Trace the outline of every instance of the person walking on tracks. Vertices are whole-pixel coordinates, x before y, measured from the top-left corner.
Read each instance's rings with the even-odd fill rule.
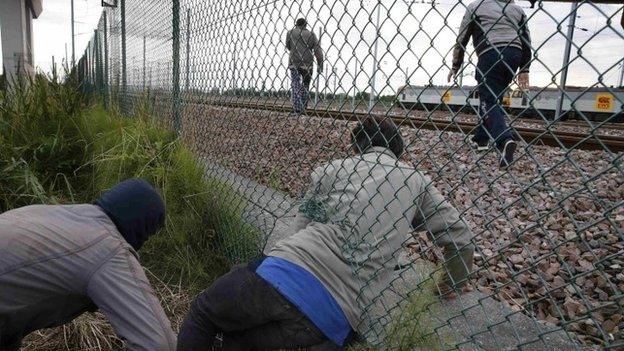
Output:
[[[355,156],[338,159],[317,168],[311,173],[311,184],[290,227],[290,236],[278,242],[266,256],[246,265],[236,266],[196,297],[178,335],[178,351],[193,351],[212,350],[216,344],[224,350],[260,350],[310,348],[316,350],[341,349],[358,335],[365,335],[374,323],[371,307],[392,282],[396,264],[409,235],[413,230],[429,232],[436,244],[444,248],[446,278],[439,282],[436,292],[450,296],[466,283],[471,270],[474,251],[471,231],[454,209],[432,184],[431,179],[397,159],[406,149],[396,126],[388,120],[380,121],[371,117],[356,126],[351,135]]]
[[[287,33],[285,44],[289,54],[289,68],[291,76],[291,82],[293,109],[296,114],[304,113],[307,106],[310,84],[313,74],[313,60],[315,56],[319,75],[323,69],[323,53],[318,40],[314,33],[307,29],[307,21],[303,18],[297,19],[295,27]]]
[[[521,89],[529,89],[529,69],[532,58],[531,40],[526,15],[521,7],[515,4],[513,0],[478,0],[468,5],[460,27],[456,44],[453,51],[452,69],[448,76],[448,81],[458,74],[463,64],[466,47],[471,36],[478,58],[476,76],[480,101],[479,113],[481,120],[472,139],[477,145],[479,151],[486,151],[491,137],[501,154],[500,167],[505,168],[511,165],[517,145],[512,132],[505,120],[505,113],[500,102],[519,68],[518,83]]]
[[[125,340],[127,350],[156,351],[175,351],[176,339],[169,322],[137,258],[136,252],[149,237],[157,232],[164,224],[165,210],[163,201],[149,183],[138,179],[132,179],[123,182],[110,189],[92,204],[62,205],[34,205],[11,210],[0,214],[0,351],[18,351],[25,335],[39,329],[59,326],[71,321],[85,312],[100,310],[105,314],[120,338]]]

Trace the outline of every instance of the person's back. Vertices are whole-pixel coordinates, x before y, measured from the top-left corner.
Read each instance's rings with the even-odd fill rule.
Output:
[[[304,27],[295,27],[288,32],[287,39],[287,46],[290,51],[289,60],[289,67],[294,68],[312,69],[314,60],[314,50],[316,50],[318,45],[318,41],[315,35],[311,31]]]
[[[294,235],[279,242],[269,255],[283,258],[304,268],[316,276],[330,292],[342,308],[352,327],[360,333],[366,333],[373,322],[366,313],[389,284],[400,252],[408,239],[408,234],[415,229],[430,232],[438,245],[445,247],[448,267],[452,280],[448,284],[461,286],[471,268],[473,247],[470,241],[472,234],[457,212],[434,187],[430,179],[408,165],[397,160],[396,154],[386,147],[369,147],[360,155],[345,159],[340,159],[318,168],[312,174],[312,186],[300,208],[300,216],[308,218],[308,222],[298,226]],[[466,253],[458,255],[458,250]]]
[[[141,197],[131,193],[144,208],[139,210],[127,200],[122,200],[121,208],[106,207],[106,202],[112,198],[105,195],[99,201],[106,210],[96,204],[64,205],[38,205],[23,207],[0,214],[0,350],[17,350],[23,337],[36,330],[66,324],[84,312],[100,310],[107,316],[119,337],[127,341],[128,350],[174,350],[175,339],[168,321],[137,259],[136,251],[153,231],[160,219],[132,215],[149,212],[151,205],[147,197]],[[128,214],[127,221],[118,217],[113,222],[108,210]],[[142,183],[134,182],[125,182],[134,189],[139,188]],[[144,232],[132,231],[129,226],[142,227]],[[132,247],[127,238],[135,238]]]
[[[337,160],[314,171],[312,178],[317,180],[313,184],[312,196],[306,198],[301,214],[312,220],[306,228],[279,242],[269,255],[284,258],[301,266],[313,273],[326,286],[342,307],[347,317],[355,327],[359,323],[363,310],[389,281],[396,262],[393,258],[407,239],[406,234],[411,231],[411,222],[417,210],[414,200],[422,190],[422,176],[412,168],[398,161],[388,149],[373,147],[360,156]]]
[[[495,47],[502,47],[507,45],[523,49],[522,39],[520,35],[522,25],[524,24],[525,16],[523,9],[516,4],[505,0],[483,0],[471,3],[468,7],[467,11],[472,12],[475,17],[475,29],[473,33],[473,43],[478,55]]]
[[[20,208],[0,214],[0,333],[3,337],[16,336],[21,337],[21,333],[47,327],[59,320],[70,320],[85,309],[94,310],[95,306],[87,296],[89,278],[101,264],[123,246],[122,239],[112,234],[109,229],[113,224],[103,212],[93,205],[54,206],[37,205]]]

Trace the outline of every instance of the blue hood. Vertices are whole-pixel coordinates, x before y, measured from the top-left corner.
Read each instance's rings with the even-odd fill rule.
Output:
[[[118,184],[104,193],[94,204],[100,207],[109,217],[114,223],[121,234],[134,249],[138,250],[149,237],[154,234],[164,225],[165,215],[165,205],[161,197],[149,183],[141,179],[128,179]]]

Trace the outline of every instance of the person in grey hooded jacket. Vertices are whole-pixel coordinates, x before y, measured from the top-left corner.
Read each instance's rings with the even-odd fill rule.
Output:
[[[146,240],[163,226],[166,208],[160,196],[148,182],[137,179],[131,179],[120,183],[106,192],[92,204],[62,205],[32,205],[0,213],[0,351],[19,350],[23,337],[39,329],[60,326],[88,311],[100,310],[106,315],[119,337],[125,340],[128,350],[154,351],[175,350],[176,340],[168,320],[137,258],[136,252]]]

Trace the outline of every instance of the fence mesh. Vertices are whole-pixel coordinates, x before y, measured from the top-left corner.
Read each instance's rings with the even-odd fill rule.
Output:
[[[624,257],[624,175],[623,171],[624,33],[620,23],[623,5],[582,1],[573,3],[535,2],[478,0],[393,1],[311,0],[285,1],[119,0],[116,7],[106,7],[88,48],[75,68],[86,89],[99,95],[106,104],[130,114],[138,105],[146,102],[153,114],[162,118],[205,163],[208,178],[231,185],[246,202],[241,216],[264,233],[259,237],[229,238],[228,257],[234,262],[244,262],[286,235],[289,224],[300,210],[322,223],[328,216],[318,218],[309,212],[311,173],[315,168],[327,172],[320,178],[338,177],[325,166],[330,160],[351,158],[351,128],[371,115],[398,125],[407,150],[400,160],[423,173],[457,211],[472,233],[474,267],[465,292],[454,299],[434,299],[430,293],[447,271],[452,256],[448,247],[437,247],[440,236],[454,236],[451,217],[437,237],[401,226],[401,221],[421,200],[391,206],[414,176],[406,174],[404,182],[374,184],[378,194],[366,194],[369,204],[342,203],[340,209],[364,211],[373,216],[338,230],[347,243],[340,254],[359,283],[356,293],[361,316],[357,329],[368,343],[390,349],[532,349],[624,347]],[[317,69],[314,44],[305,49],[313,64],[306,111],[299,111],[304,88],[292,85],[293,79],[305,78],[307,73],[290,71],[287,33],[304,17],[324,56],[322,70]],[[484,120],[489,138],[495,109],[506,121],[518,146],[512,165],[500,169],[501,149],[491,143],[486,152],[477,152],[471,139]],[[515,47],[530,49],[530,87],[524,86],[509,58]],[[485,36],[490,44],[501,36],[507,41],[486,53],[482,46],[460,40],[468,30],[476,37]],[[456,76],[446,79],[453,66],[453,50],[459,48],[467,51]],[[374,232],[375,219],[393,220],[392,229]],[[304,40],[308,46],[310,34],[291,35],[291,51]],[[366,262],[374,262],[381,271],[364,275]],[[362,180],[350,183],[353,193],[365,188]],[[514,22],[516,4],[527,21]],[[391,197],[381,208],[374,196]],[[330,182],[326,191],[347,191]],[[395,244],[397,249],[383,252],[380,247]],[[391,278],[379,285],[385,269]],[[484,103],[490,94],[498,103]],[[530,29],[530,44],[522,34]],[[500,35],[512,29],[513,38]],[[363,222],[372,224],[370,228],[357,227]]]

